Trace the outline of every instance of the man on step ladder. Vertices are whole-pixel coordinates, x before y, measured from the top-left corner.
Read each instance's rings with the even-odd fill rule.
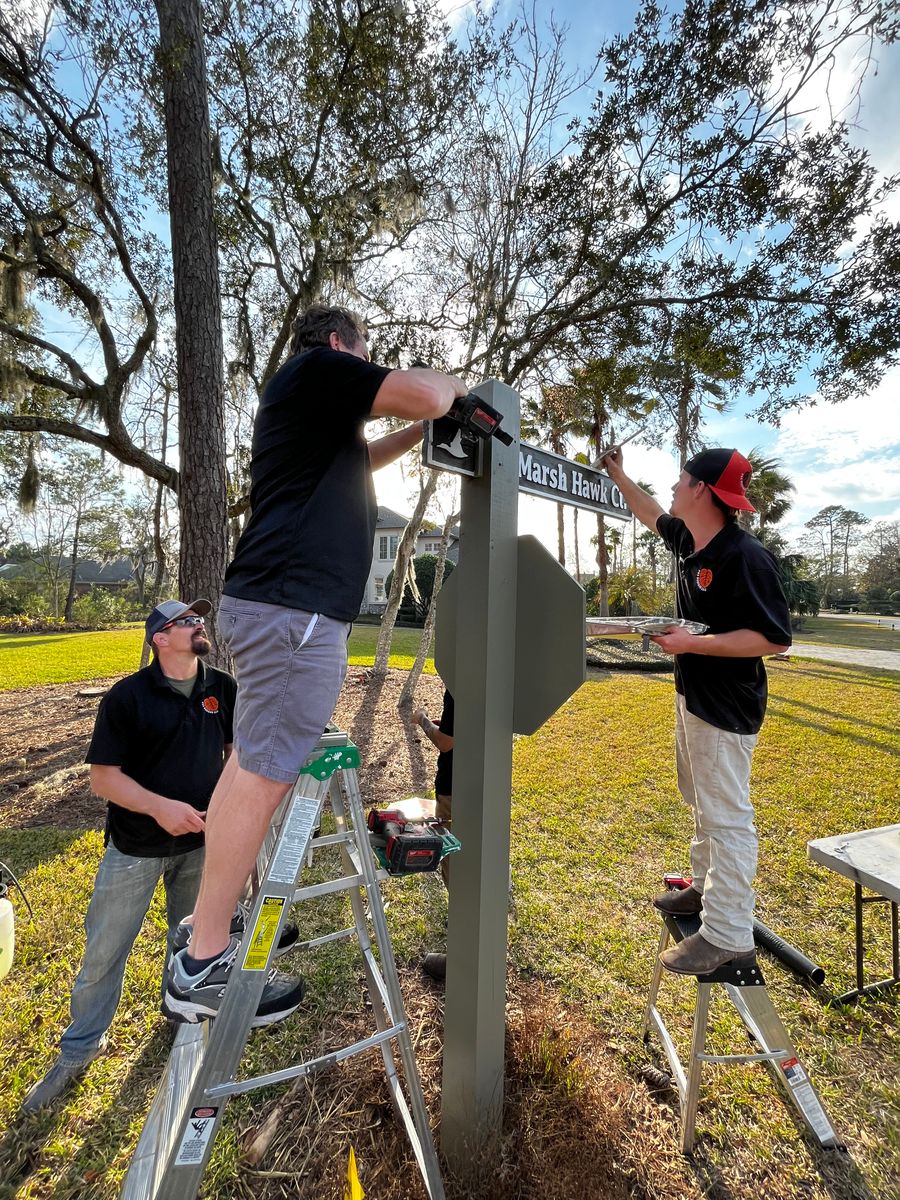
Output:
[[[737,525],[737,511],[755,511],[745,492],[753,467],[736,449],[706,449],[687,461],[673,489],[669,513],[623,472],[621,448],[613,447],[602,462],[639,520],[660,536],[676,558],[677,616],[706,624],[708,632],[697,636],[677,627],[651,639],[675,659],[677,776],[679,790],[694,812],[695,834],[691,847],[692,887],[662,894],[653,901],[660,911],[678,916],[702,913],[701,930],[665,950],[660,957],[667,970],[704,977],[729,962],[750,966],[755,960],[753,920],[758,841],[749,791],[751,760],[766,709],[767,683],[762,657],[784,652],[791,644],[790,616],[777,564],[759,540]]]
[[[312,306],[295,321],[290,356],[265,389],[255,421],[251,462],[250,517],[227,571],[218,621],[219,635],[233,657],[239,686],[235,725],[235,751],[214,792],[207,821],[205,866],[187,947],[172,958],[162,1009],[170,1019],[193,1022],[216,1016],[240,943],[230,932],[232,914],[274,814],[332,715],[346,670],[346,641],[361,603],[371,563],[377,508],[371,474],[421,442],[423,420],[440,417],[468,390],[459,378],[426,368],[392,370],[370,363],[365,323],[347,309]],[[253,1024],[273,1023],[291,1014],[303,1000],[303,980],[271,972]],[[415,422],[371,444],[364,439],[365,422],[389,415]]]

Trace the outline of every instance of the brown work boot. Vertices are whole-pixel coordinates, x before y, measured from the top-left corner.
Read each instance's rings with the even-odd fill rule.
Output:
[[[442,953],[428,953],[423,958],[421,964],[423,971],[433,979],[439,982],[445,981],[446,975],[446,954]]]
[[[674,915],[695,915],[701,912],[703,902],[701,893],[691,886],[690,887],[669,889],[655,897],[652,902],[655,908],[662,912]]]
[[[718,947],[707,941],[699,931],[665,950],[660,956],[661,963],[669,971],[680,974],[701,976],[712,973],[720,967],[727,965],[742,969],[754,967],[757,959],[755,949],[743,953]]]

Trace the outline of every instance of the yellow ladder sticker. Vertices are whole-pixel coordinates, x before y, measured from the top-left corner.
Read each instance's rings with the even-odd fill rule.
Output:
[[[244,970],[262,971],[266,969],[270,953],[286,901],[284,897],[271,896],[265,895],[262,899],[262,903],[258,917],[246,949],[242,966]]]

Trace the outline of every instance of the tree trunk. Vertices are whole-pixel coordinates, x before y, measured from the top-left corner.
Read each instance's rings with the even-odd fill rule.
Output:
[[[437,601],[443,584],[450,532],[454,523],[458,520],[459,514],[454,512],[445,520],[435,570],[434,585],[426,616],[421,640],[415,661],[405,680],[397,705],[398,710],[411,703],[415,690],[433,641],[436,618]]]
[[[162,535],[162,519],[163,485],[158,482],[153,517],[153,540],[156,559],[156,568],[152,592],[149,603],[149,607],[155,607],[160,601],[167,574],[166,563],[165,547]]]
[[[597,513],[597,559],[599,582],[599,616],[609,616],[608,589],[608,558],[605,539],[605,519],[602,513]]]
[[[420,488],[420,492],[413,515],[404,530],[397,549],[390,592],[380,628],[376,651],[373,673],[376,677],[386,675],[393,631],[406,583],[410,561],[414,554],[416,540],[423,521],[425,510],[437,487],[438,472],[431,470]]]
[[[558,558],[560,564],[565,568],[565,541],[564,518],[564,505],[558,502],[557,507]]]
[[[76,517],[73,541],[71,566],[69,576],[69,582],[63,617],[66,623],[70,623],[72,619],[72,610],[74,599],[76,578],[78,562],[81,513],[77,512]]]
[[[581,581],[580,554],[578,531],[578,508],[573,506],[573,535],[575,556],[576,576],[576,580],[580,585]]]
[[[160,57],[163,81],[173,266],[179,408],[180,514],[179,595],[185,600],[206,596],[216,607],[220,597],[227,553],[223,348],[217,242],[213,211],[213,189],[206,67],[200,0],[155,0],[160,28]],[[222,659],[214,643],[213,661]]]
[[[686,370],[679,389],[677,404],[677,416],[676,443],[679,453],[679,465],[682,470],[690,455],[691,429],[691,401],[693,390],[692,381]]]

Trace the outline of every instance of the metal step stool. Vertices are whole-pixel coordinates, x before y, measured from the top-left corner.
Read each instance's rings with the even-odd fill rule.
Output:
[[[693,1148],[702,1069],[703,1063],[762,1062],[778,1081],[804,1123],[822,1147],[841,1148],[841,1143],[830,1122],[817,1092],[800,1062],[797,1052],[772,1003],[760,967],[737,969],[728,964],[707,975],[697,977],[697,993],[690,1056],[686,1072],[672,1038],[656,1006],[661,980],[666,971],[658,958],[671,939],[677,942],[699,931],[701,923],[699,915],[679,916],[661,913],[663,926],[642,1025],[644,1042],[649,1041],[651,1026],[658,1034],[679,1093],[682,1122],[681,1151],[687,1154]],[[734,1005],[752,1040],[760,1049],[758,1053],[717,1055],[705,1053],[711,992],[716,984],[721,985]]]

